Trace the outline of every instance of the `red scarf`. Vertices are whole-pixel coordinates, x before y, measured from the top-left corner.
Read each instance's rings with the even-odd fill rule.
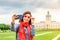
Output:
[[[27,27],[28,31],[28,38],[29,40],[33,40],[33,36],[31,36],[31,28],[28,22],[22,22],[21,20],[19,29],[18,34],[19,40],[26,40],[26,34],[24,28],[25,27]]]

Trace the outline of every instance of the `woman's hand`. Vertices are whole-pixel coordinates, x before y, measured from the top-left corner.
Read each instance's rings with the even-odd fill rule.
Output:
[[[34,24],[35,18],[31,18],[31,22],[33,26]]]
[[[17,17],[16,13],[15,15],[12,16],[12,23],[14,24]]]

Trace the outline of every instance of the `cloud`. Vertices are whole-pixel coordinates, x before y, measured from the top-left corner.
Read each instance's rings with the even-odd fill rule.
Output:
[[[12,15],[10,14],[5,14],[7,15],[3,14],[5,15],[0,15],[0,23],[6,24],[10,24]]]
[[[37,9],[38,7],[41,8],[57,8],[55,9],[60,8],[60,5],[59,0],[37,0],[39,1],[35,0],[33,3],[30,4],[34,4],[32,5],[36,6]]]
[[[8,13],[12,11],[11,10],[21,9],[19,10],[23,12],[27,10],[34,12],[34,10],[36,10],[38,8],[51,9],[60,9],[60,0],[25,0],[27,1],[21,0],[0,0],[0,8],[3,8],[1,10],[3,10],[3,14],[4,13]],[[4,11],[5,9],[5,12]],[[1,14],[1,13],[0,12],[0,14]],[[1,11],[1,12],[2,12],[2,11]]]
[[[4,0],[6,1],[3,0],[1,2],[0,0],[0,5],[3,6],[9,6],[13,7],[22,8],[23,10],[24,6],[26,8],[39,8],[37,7],[42,8],[60,8],[60,0],[25,0],[27,1],[21,0]]]
[[[45,17],[44,16],[45,16],[48,10],[51,11],[52,16],[55,13],[55,17],[57,13],[59,14],[60,13],[59,10],[60,10],[60,0],[0,0],[0,15],[1,17],[0,17],[1,20],[0,20],[1,22],[0,23],[8,23],[9,22],[10,23],[11,20],[11,16],[13,13],[16,13],[16,14],[23,14],[23,12],[24,12],[28,10],[28,11],[31,11],[32,14],[34,18],[35,17],[36,18],[36,22],[37,22],[37,20],[38,20],[38,23],[39,21],[45,20]],[[54,10],[56,10],[54,11]],[[8,18],[6,19],[6,18]],[[59,13],[58,12],[59,12]],[[8,16],[7,15],[8,15]],[[57,18],[57,17],[56,18]],[[38,19],[39,19],[39,20]],[[4,21],[5,20],[5,21]]]

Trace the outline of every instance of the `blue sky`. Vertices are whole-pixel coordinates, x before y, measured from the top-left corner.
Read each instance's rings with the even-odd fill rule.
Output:
[[[14,14],[23,14],[23,12],[27,11],[31,11],[31,12],[34,18],[35,17],[36,18],[35,21],[36,22],[44,21],[45,20],[45,16],[47,13],[47,11],[50,11],[50,13],[52,16],[52,20],[59,21],[60,20],[59,16],[60,18],[60,0],[0,0],[0,23],[4,23],[9,24],[11,21],[11,16]]]

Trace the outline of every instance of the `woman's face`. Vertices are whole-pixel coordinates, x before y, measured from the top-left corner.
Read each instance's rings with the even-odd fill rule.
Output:
[[[29,22],[31,18],[30,14],[25,14],[23,17],[23,21],[25,22]]]

